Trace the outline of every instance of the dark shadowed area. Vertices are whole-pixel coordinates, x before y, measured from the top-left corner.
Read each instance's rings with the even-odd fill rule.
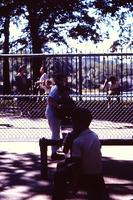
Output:
[[[51,161],[49,157],[48,162],[48,179],[44,181],[41,177],[40,172],[40,157],[39,142],[1,142],[0,145],[1,150],[0,153],[0,200],[8,200],[6,199],[14,200],[47,200],[51,199],[52,189],[52,180],[56,165],[56,162]],[[133,147],[129,147],[125,146],[124,147],[116,146],[118,147],[109,146],[107,147],[102,147],[103,161],[103,171],[107,189],[110,196],[110,200],[119,200],[123,199],[125,200],[129,200],[133,199],[133,175],[132,171],[133,167],[132,154]],[[78,200],[86,199],[86,193],[80,190],[75,196],[75,198],[68,198],[71,199],[80,199]],[[48,155],[50,152],[48,149]]]

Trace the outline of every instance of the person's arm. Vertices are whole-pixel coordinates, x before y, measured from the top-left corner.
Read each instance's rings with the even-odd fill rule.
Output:
[[[35,85],[36,87],[43,86],[45,82],[44,80],[40,80],[39,78],[39,80],[35,82]]]
[[[67,165],[72,168],[72,179],[71,181],[72,193],[74,193],[77,191],[78,181],[79,183],[79,178],[81,174],[81,168],[82,164],[81,161],[82,163],[81,158],[81,152],[79,146],[77,142],[73,141],[72,148],[72,157],[71,157],[67,159],[66,160]]]
[[[59,108],[59,106],[57,102],[53,97],[49,96],[48,99],[48,104],[56,108]]]
[[[67,157],[65,161],[67,165],[72,165],[72,164],[76,166],[77,166],[77,171],[79,171],[79,169],[81,165],[80,166],[81,162],[81,159],[78,157],[69,157],[68,159]]]
[[[39,86],[43,89],[45,89],[44,86],[45,86],[45,82],[48,78],[48,75],[46,73],[42,75],[41,76],[39,80],[35,82],[35,85],[41,85]]]
[[[63,142],[63,151],[66,155],[69,151],[70,150],[71,152],[72,148],[72,145],[74,140],[74,138],[75,140],[78,135],[73,131],[71,132],[69,132],[66,136]]]
[[[51,89],[52,85],[52,80],[51,79],[47,79],[46,78],[45,85],[47,89]]]
[[[72,133],[68,133],[65,138],[63,142],[63,151],[66,155],[72,147],[73,138],[72,137]]]
[[[103,85],[103,91],[108,85],[108,79],[105,79],[105,81]]]
[[[23,94],[23,86],[22,79],[20,75],[19,75],[17,76],[16,77],[16,85],[17,91],[19,94]]]

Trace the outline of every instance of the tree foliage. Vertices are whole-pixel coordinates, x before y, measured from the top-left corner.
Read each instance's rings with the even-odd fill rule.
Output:
[[[41,53],[46,45],[52,42],[60,44],[63,43],[67,45],[67,38],[71,37],[74,39],[87,40],[91,40],[95,43],[102,41],[105,37],[108,38],[110,34],[106,32],[100,28],[101,22],[109,26],[113,26],[111,21],[118,20],[119,22],[119,32],[120,40],[114,42],[113,46],[120,44],[124,39],[126,43],[130,40],[127,35],[126,32],[130,33],[131,28],[130,24],[125,24],[127,17],[132,11],[133,4],[131,0],[117,0],[119,1],[111,0],[112,1],[104,0],[54,0],[40,0],[36,1],[28,0],[2,0],[0,3],[0,37],[3,33],[3,23],[7,16],[10,17],[10,21],[12,21],[19,26],[22,24],[19,19],[20,15],[24,19],[25,25],[22,29],[23,32],[21,37],[11,43],[10,46],[21,44],[22,47],[31,47],[33,53]],[[94,14],[92,16],[92,8]]]
[[[95,27],[95,18],[90,16],[88,10],[89,8],[87,3],[83,1],[77,0],[72,1],[70,0],[49,0],[45,1],[39,0],[34,2],[34,3],[30,0],[23,1],[23,5],[25,6],[26,10],[26,14],[25,16],[28,23],[27,24],[23,31],[27,33],[28,39],[31,44],[33,47],[33,52],[36,53],[43,51],[41,50],[48,42],[63,43],[67,45],[67,37],[71,37],[75,39],[79,37],[86,39],[90,38],[92,40],[96,42],[100,41],[99,33],[98,35],[97,30]]]
[[[123,48],[123,46],[127,45],[127,47],[131,47],[133,44],[132,30],[133,18],[133,1],[131,0],[117,0],[119,1],[111,0],[112,1],[106,0],[96,0],[90,3],[90,4],[95,10],[96,8],[96,13],[98,13],[98,15],[102,17],[101,20],[102,21],[109,27],[113,27],[115,31],[115,27],[117,27],[114,25],[117,20],[118,24],[117,26],[118,28],[117,32],[119,33],[119,37],[116,41],[114,37],[114,40],[111,47],[112,51],[116,51],[117,49],[117,47],[119,47]],[[99,21],[100,23],[100,20]]]

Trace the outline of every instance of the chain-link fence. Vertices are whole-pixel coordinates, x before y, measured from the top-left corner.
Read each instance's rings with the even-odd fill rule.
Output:
[[[0,141],[17,141],[15,140],[24,141],[38,141],[42,137],[51,138],[51,133],[48,126],[47,120],[45,117],[45,110],[47,102],[47,96],[29,95],[30,96],[10,95],[1,95],[0,98]],[[132,131],[133,127],[132,122],[133,124],[133,114],[132,116],[133,105],[132,101],[122,101],[122,99],[119,103],[115,97],[111,100],[110,107],[108,107],[108,100],[104,96],[104,100],[94,100],[90,97],[86,95],[82,96],[78,95],[72,96],[72,97],[78,107],[84,107],[88,109],[92,112],[93,118],[94,118],[91,124],[91,128],[98,134],[100,138],[113,138],[111,139],[120,138],[132,138],[133,133]]]
[[[38,95],[35,87],[35,83],[40,75],[39,70],[41,65],[45,65],[49,79],[56,71],[61,71],[67,75],[68,79],[68,84],[71,90],[72,97],[75,101],[77,106],[85,107],[91,110],[94,119],[90,127],[97,132],[101,138],[132,138],[133,118],[132,114],[133,100],[133,53],[95,53],[93,54],[55,54],[51,55],[37,54],[8,54],[10,55],[2,54],[0,56],[0,133],[0,140],[3,141],[7,140],[11,141],[18,140],[24,141],[31,140],[37,140],[42,137],[50,137],[51,135],[45,116],[45,111],[47,100],[47,95],[42,96]],[[15,78],[20,65],[26,65],[27,76],[30,80],[30,88],[27,96],[22,96],[17,94]],[[121,86],[121,91],[118,100],[118,96],[113,96],[109,106],[107,91],[103,90],[104,81],[111,76],[116,76]]]

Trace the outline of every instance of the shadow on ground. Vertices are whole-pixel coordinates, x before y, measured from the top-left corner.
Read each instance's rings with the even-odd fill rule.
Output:
[[[40,176],[40,165],[39,156],[31,153],[27,154],[19,154],[13,153],[9,154],[8,152],[2,151],[4,152],[0,152],[0,199],[3,200],[11,199],[12,200],[21,200],[32,199],[36,197],[43,199],[43,197],[45,197],[44,199],[50,199],[51,189],[51,181],[43,181]]]
[[[133,161],[113,160],[110,158],[104,157],[103,160],[103,167],[104,175],[105,179],[109,179],[108,183],[106,184],[108,191],[111,197],[115,195],[116,197],[115,199],[117,200],[118,197],[121,196],[123,200],[127,199],[128,197],[128,200],[133,200]],[[114,200],[112,197],[111,200]],[[127,198],[125,197],[128,196]]]
[[[40,157],[37,155],[32,153],[24,154],[9,153],[3,150],[0,154],[0,200],[8,200],[6,199],[14,200],[44,200],[51,199],[52,187],[52,179],[55,168],[50,165],[49,168],[49,178],[45,181],[41,179],[40,174]],[[112,198],[112,194],[117,196],[122,195],[125,200],[124,196],[128,195],[133,196],[133,161],[117,161],[110,158],[104,157],[103,159],[104,173],[104,177],[110,180],[107,184],[107,188],[111,197],[111,200],[116,200],[118,199]],[[76,199],[80,199],[80,200],[85,198],[85,194],[81,192],[76,195]]]

